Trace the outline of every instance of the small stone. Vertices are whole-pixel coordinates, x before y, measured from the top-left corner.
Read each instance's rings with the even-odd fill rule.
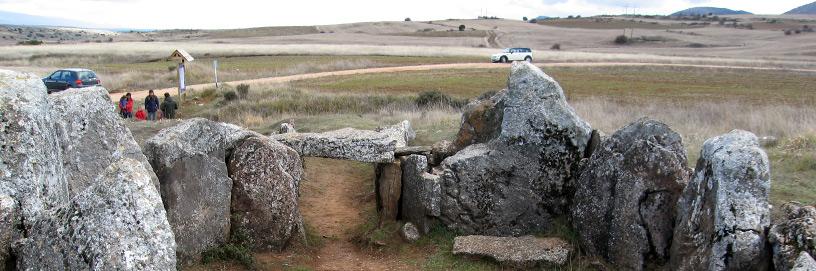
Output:
[[[403,224],[403,225],[400,229],[400,234],[406,242],[412,243],[416,242],[421,237],[419,232],[417,228],[414,224],[410,222],[407,222]]]
[[[573,250],[572,246],[565,241],[559,238],[540,238],[531,236],[515,237],[500,237],[471,235],[473,236],[459,236],[454,239],[453,254],[458,255],[482,256],[491,258],[502,264],[512,266],[518,268],[531,268],[541,264],[559,266],[565,264],[568,260]]]

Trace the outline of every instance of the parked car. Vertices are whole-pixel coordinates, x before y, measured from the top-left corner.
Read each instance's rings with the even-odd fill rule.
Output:
[[[70,88],[80,88],[98,85],[100,85],[101,81],[93,71],[86,69],[62,69],[57,71],[56,71],[47,77],[42,79],[49,93],[58,92]]]
[[[529,48],[505,48],[502,53],[496,54],[491,55],[491,61],[494,63],[506,63],[512,61],[525,61],[532,62],[533,58],[532,57],[532,50]]]

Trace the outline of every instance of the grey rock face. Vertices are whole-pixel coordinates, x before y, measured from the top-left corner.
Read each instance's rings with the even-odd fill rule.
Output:
[[[394,152],[397,147],[404,147],[415,135],[409,123],[406,121],[395,126],[379,129],[379,131],[361,130],[348,128],[322,133],[291,133],[274,135],[270,137],[294,149],[303,156],[331,158],[373,163],[389,163],[394,161]]]
[[[440,213],[441,185],[441,178],[428,172],[428,168],[427,157],[420,155],[409,155],[411,156],[401,158],[402,174],[401,212],[403,221],[407,221],[413,223],[418,229],[421,234],[427,234],[431,229]]]
[[[62,168],[62,154],[51,111],[51,105],[48,100],[46,90],[41,80],[37,75],[0,70],[0,179],[0,194],[4,194],[18,201],[21,219],[36,219],[40,213],[68,202],[68,188]]]
[[[228,240],[230,229],[230,215],[231,193],[233,182],[229,177],[226,162],[227,153],[238,145],[245,138],[260,135],[235,126],[202,119],[193,119],[182,122],[178,125],[164,129],[145,143],[144,149],[160,181],[161,194],[170,224],[175,235],[179,260],[185,264],[199,259],[202,252],[209,248],[223,244]]]
[[[92,87],[80,89],[71,89],[48,96],[53,104],[54,117],[60,119],[56,123],[60,144],[63,150],[63,164],[71,195],[77,194],[87,188],[99,173],[99,169],[119,160],[126,158],[135,160],[148,169],[151,180],[157,190],[159,187],[158,180],[145,156],[127,128],[122,124],[110,103],[107,90],[101,87]]]
[[[52,212],[48,219],[40,220],[29,234],[30,238],[23,242],[17,268],[27,270],[174,270],[176,266],[175,243],[160,197],[152,183],[148,170],[135,160],[125,158],[112,164],[94,180],[94,185],[76,195],[69,204]]]
[[[485,143],[471,145],[443,161],[442,165],[443,193],[441,219],[447,226],[468,234],[504,235],[522,235],[547,229],[551,215],[565,214],[573,189],[573,183],[591,133],[589,126],[574,113],[567,103],[560,86],[551,78],[530,63],[515,63],[506,90],[491,98],[496,105],[479,114],[491,116],[501,116],[501,129],[495,132],[481,133],[496,136]],[[502,114],[490,111],[502,109]],[[474,142],[485,141],[485,137]]]
[[[281,250],[292,240],[299,240],[304,233],[298,203],[298,192],[299,184],[303,176],[303,166],[300,156],[292,149],[269,138],[251,137],[242,142],[234,151],[230,158],[228,166],[233,182],[231,203],[232,215],[232,231],[242,231],[250,236],[255,250]]]
[[[17,201],[7,195],[0,194],[0,265],[6,266],[6,260],[10,260],[12,243],[13,242],[21,238],[18,228],[21,222],[18,216],[19,213]]]
[[[592,156],[577,182],[572,211],[573,224],[587,253],[602,256],[623,270],[643,270],[647,258],[659,263],[667,260],[672,236],[676,203],[690,175],[681,136],[662,123],[653,120],[641,119],[624,127],[602,143]]]
[[[809,254],[811,256],[816,255],[816,207],[803,205],[796,202],[787,203],[782,206],[782,211],[784,215],[781,220],[771,227],[769,234],[769,240],[771,244],[775,269],[783,271],[792,269],[801,253]]]
[[[793,271],[816,271],[816,260],[813,259],[811,255],[805,252],[801,252],[796,260],[794,265],[792,269],[789,270]]]
[[[553,265],[557,266],[562,265],[567,262],[573,249],[566,241],[558,238],[537,238],[532,236],[514,237],[470,236],[459,236],[454,239],[453,255],[463,255],[482,256],[491,258],[502,264],[513,266],[519,268],[530,268],[539,265]]]
[[[671,267],[675,270],[766,270],[768,262],[765,232],[770,228],[770,214],[768,200],[770,189],[770,175],[767,155],[760,148],[756,136],[748,132],[736,130],[727,134],[709,139],[705,142],[693,176],[678,202],[677,217],[671,252]]]

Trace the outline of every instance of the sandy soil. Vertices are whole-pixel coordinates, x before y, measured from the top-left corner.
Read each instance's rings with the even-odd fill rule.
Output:
[[[476,69],[507,68],[510,64],[482,63],[459,63],[457,64],[442,64],[376,68],[371,68],[328,72],[312,73],[277,77],[273,77],[227,82],[222,82],[235,85],[244,84],[283,83],[302,80],[333,76],[338,76],[362,74],[429,70],[444,69]],[[650,66],[673,67],[716,68],[761,70],[777,70],[786,71],[809,72],[816,73],[816,70],[810,69],[796,69],[765,67],[752,67],[716,65],[678,64],[656,63],[637,63],[615,62],[572,62],[570,63],[555,63],[537,64],[537,66],[544,67],[595,67],[618,66]],[[188,92],[208,88],[214,87],[214,84],[198,84],[188,86]],[[142,100],[148,95],[148,90],[131,92],[132,97],[136,100]],[[165,92],[173,95],[177,93],[177,88],[168,88],[164,89],[158,89],[154,92],[160,96]],[[121,93],[110,93],[111,100],[115,102],[124,94]]]

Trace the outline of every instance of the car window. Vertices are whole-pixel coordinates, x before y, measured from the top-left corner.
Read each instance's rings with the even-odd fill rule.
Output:
[[[62,75],[62,73],[61,71],[57,71],[53,73],[49,76],[49,79],[56,80],[60,80]]]
[[[62,73],[62,77],[61,79],[65,81],[70,81],[74,79],[74,73],[69,71],[63,71]]]
[[[83,72],[79,72],[80,78],[82,80],[87,80],[95,77],[93,73],[89,71],[81,71]]]

